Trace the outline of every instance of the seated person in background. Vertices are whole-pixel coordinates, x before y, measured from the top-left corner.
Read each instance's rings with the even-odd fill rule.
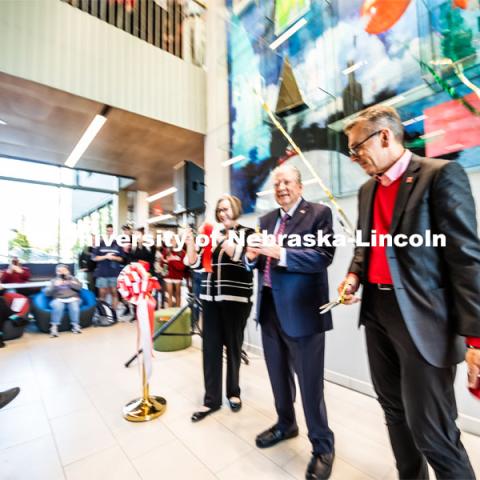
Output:
[[[10,263],[7,269],[1,272],[0,281],[2,283],[24,283],[28,281],[31,277],[31,273],[28,267],[21,265],[20,261],[17,256],[12,256]]]
[[[56,277],[52,280],[50,285],[45,291],[45,295],[54,298],[50,304],[52,308],[50,334],[51,337],[58,337],[58,327],[62,320],[65,307],[69,308],[68,309],[73,333],[77,334],[82,333],[79,322],[80,316],[80,297],[79,293],[81,289],[81,282],[76,278],[71,275],[67,265],[59,264],[56,268]]]
[[[6,292],[0,284],[0,349],[6,346],[3,340],[3,329],[5,321],[10,320],[17,326],[22,326],[27,325],[28,321],[18,315],[17,316],[17,312],[13,311],[7,299],[2,296]]]

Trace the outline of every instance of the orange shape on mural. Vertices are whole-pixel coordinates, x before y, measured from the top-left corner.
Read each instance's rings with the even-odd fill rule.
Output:
[[[361,12],[362,17],[365,17],[368,21],[365,27],[365,32],[372,34],[378,34],[383,33],[392,27],[401,17],[409,5],[411,0],[365,0]]]

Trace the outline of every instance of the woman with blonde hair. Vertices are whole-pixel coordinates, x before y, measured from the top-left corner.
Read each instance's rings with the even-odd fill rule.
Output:
[[[187,257],[186,262],[193,268],[197,268],[208,255],[209,258],[204,279],[202,280],[200,297],[203,307],[203,364],[205,391],[203,407],[192,414],[191,421],[197,422],[219,409],[222,404],[222,377],[223,347],[226,347],[227,360],[226,393],[230,407],[233,412],[238,412],[242,405],[240,397],[239,374],[244,331],[251,308],[251,300],[253,293],[253,279],[252,272],[247,271],[242,262],[245,247],[228,240],[228,231],[236,231],[238,235],[243,230],[246,238],[255,231],[239,224],[237,220],[242,212],[240,200],[235,196],[224,194],[217,202],[215,212],[216,220],[224,226],[221,232],[216,236],[211,255],[204,249],[197,251],[191,230],[186,233]]]

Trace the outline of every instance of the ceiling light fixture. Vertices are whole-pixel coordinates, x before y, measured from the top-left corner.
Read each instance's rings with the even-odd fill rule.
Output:
[[[175,187],[171,187],[151,196],[147,197],[147,202],[151,203],[152,202],[177,192],[178,189]]]
[[[6,125],[9,124],[5,121],[1,119],[0,120],[0,125]]]
[[[96,115],[74,148],[65,162],[65,166],[68,167],[73,168],[87,149],[107,120],[106,115],[110,109],[110,106],[106,106],[102,109],[101,113]]]
[[[307,21],[303,16],[300,20],[299,20],[269,45],[270,49],[274,50],[277,48],[305,25],[306,25]]]

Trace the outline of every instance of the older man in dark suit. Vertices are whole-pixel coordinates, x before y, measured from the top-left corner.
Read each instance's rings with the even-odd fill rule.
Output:
[[[263,348],[273,392],[278,419],[275,425],[257,436],[256,443],[259,448],[270,447],[281,441],[299,435],[294,408],[295,395],[294,372],[297,374],[309,436],[313,449],[313,456],[307,468],[306,478],[326,479],[330,476],[334,455],[334,436],[328,425],[323,392],[323,381],[325,332],[333,327],[330,313],[319,315],[319,307],[328,301],[328,287],[327,268],[333,260],[334,248],[326,246],[305,246],[303,242],[307,234],[316,238],[319,231],[325,234],[332,234],[332,216],[329,207],[305,201],[301,196],[303,189],[299,171],[294,167],[286,164],[276,168],[273,174],[275,197],[280,207],[260,218],[260,229],[275,235],[276,243],[255,248],[247,247],[247,265],[255,262],[259,272],[257,310],[257,318],[262,328]],[[299,235],[300,242],[294,241],[293,234]],[[282,247],[280,238],[284,238]]]
[[[457,414],[454,392],[455,367],[465,356],[465,337],[468,348],[467,359],[472,387],[477,383],[480,370],[480,244],[477,234],[475,208],[467,175],[457,162],[417,157],[403,147],[403,126],[397,112],[392,107],[374,106],[365,111],[346,127],[351,156],[372,178],[360,188],[358,229],[362,231],[363,243],[370,242],[372,229],[378,234],[391,234],[393,244],[357,246],[346,278],[339,287],[340,292],[348,283],[346,303],[353,303],[356,299],[353,294],[363,283],[363,297],[359,323],[365,325],[369,360],[373,384],[384,413],[400,479],[428,479],[427,461],[440,479],[470,479],[475,477],[455,422]],[[434,247],[427,244],[428,233],[444,235],[444,246]],[[425,240],[418,243],[419,235]]]

